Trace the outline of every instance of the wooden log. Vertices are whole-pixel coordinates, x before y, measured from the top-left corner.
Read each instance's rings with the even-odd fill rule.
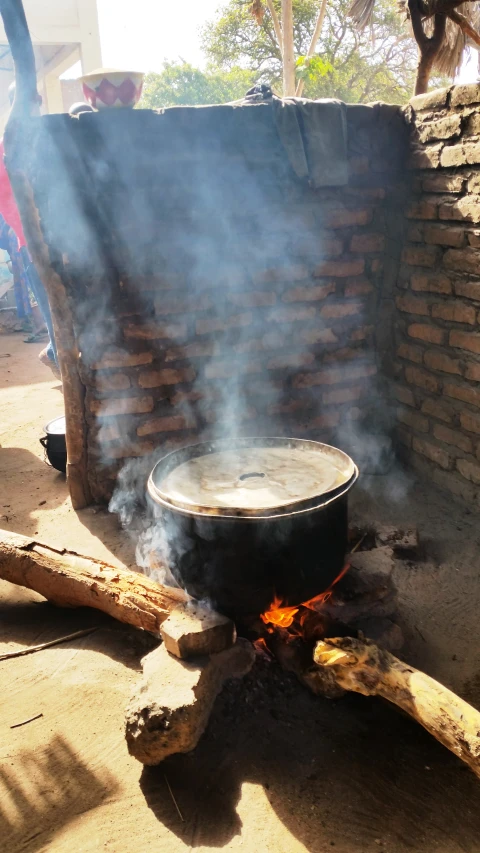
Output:
[[[325,677],[325,684],[369,696],[378,695],[396,705],[411,716],[441,743],[467,764],[480,779],[480,712],[431,677],[401,661],[369,640],[359,640],[346,637],[325,640],[317,643],[314,653],[314,660]]]
[[[9,582],[32,589],[59,606],[75,607],[86,606],[100,610],[122,622],[158,635],[161,624],[175,607],[190,600],[185,591],[171,587],[164,587],[142,574],[114,567],[101,561],[64,550],[57,550],[21,535],[0,530],[0,578]]]

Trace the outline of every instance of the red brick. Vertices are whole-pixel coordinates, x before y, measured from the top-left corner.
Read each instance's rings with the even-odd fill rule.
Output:
[[[480,248],[480,230],[473,230],[475,231],[467,232],[468,244],[474,248]]]
[[[205,368],[205,375],[207,379],[223,379],[247,374],[258,373],[262,371],[263,365],[260,359],[252,362],[248,362],[236,359],[236,361],[214,360],[208,363]]]
[[[298,287],[288,290],[284,293],[282,298],[284,302],[320,301],[325,299],[330,294],[334,293],[336,289],[336,283],[332,282],[326,285],[318,285],[312,284]]]
[[[207,334],[219,331],[225,331],[231,328],[236,328],[250,325],[253,319],[253,314],[249,312],[239,314],[230,316],[226,318],[216,317],[209,317],[197,319],[196,324],[196,333],[200,335]]]
[[[340,414],[337,412],[328,412],[308,421],[308,429],[325,428],[331,428],[338,425],[340,418]]]
[[[480,466],[477,464],[468,460],[462,459],[457,459],[456,464],[457,470],[461,473],[463,477],[477,485],[480,484]]]
[[[459,431],[453,430],[443,425],[435,424],[433,428],[433,434],[437,439],[460,449],[467,453],[472,452],[472,443],[470,438]]]
[[[422,404],[421,409],[421,413],[434,417],[447,423],[451,423],[453,419],[453,415],[451,409],[445,405],[437,401],[427,397]]]
[[[403,262],[413,266],[432,267],[436,264],[439,257],[439,251],[437,247],[429,246],[422,246],[418,247],[413,245],[404,248],[402,252],[402,260]]]
[[[474,307],[458,302],[452,303],[437,303],[432,306],[432,317],[448,321],[474,325],[476,321],[476,312]]]
[[[184,346],[168,349],[165,354],[165,361],[169,362],[181,360],[186,360],[199,357],[210,357],[217,353],[218,347],[214,342],[195,342]]]
[[[334,363],[342,361],[349,361],[353,363],[354,361],[364,354],[364,350],[358,348],[348,347],[342,347],[324,354],[324,363]]]
[[[427,244],[437,245],[458,248],[465,245],[465,230],[461,227],[446,226],[438,224],[427,224],[424,229],[424,239]]]
[[[429,304],[424,300],[409,294],[402,294],[396,298],[396,304],[400,311],[412,314],[428,316],[429,314]]]
[[[409,224],[406,231],[406,240],[410,242],[416,242],[420,243],[424,241],[423,232],[425,227],[423,222],[416,221]]]
[[[420,347],[413,345],[405,343],[401,343],[397,349],[397,356],[404,359],[420,364],[423,362],[423,351]]]
[[[458,272],[464,272],[478,274],[480,267],[480,251],[469,247],[462,249],[448,249],[443,258],[443,262],[444,266]]]
[[[413,291],[422,292],[427,292],[449,294],[452,292],[452,286],[449,278],[442,274],[435,274],[423,273],[421,274],[414,274],[411,278],[411,286]]]
[[[330,404],[341,404],[358,400],[362,393],[362,387],[357,387],[355,388],[341,388],[328,391],[322,393],[322,402],[327,405]]]
[[[454,284],[455,294],[459,296],[470,299],[475,301],[480,302],[480,282],[457,282]]]
[[[151,324],[139,325],[130,324],[124,327],[124,334],[126,338],[149,339],[160,339],[164,338],[169,339],[186,337],[187,331],[186,325],[182,323],[164,325],[152,323]]]
[[[191,368],[182,368],[178,369],[166,368],[155,371],[146,371],[141,373],[138,378],[138,383],[141,388],[152,388],[167,385],[174,385],[178,383],[184,383],[193,381],[196,376],[196,371]]]
[[[413,338],[424,341],[431,344],[441,344],[445,342],[446,333],[442,330],[430,325],[415,323],[408,326],[408,335]]]
[[[272,415],[293,414],[296,412],[304,412],[309,410],[312,404],[309,400],[301,399],[294,399],[296,400],[291,400],[285,403],[280,403],[270,404],[267,408],[267,414]]]
[[[295,377],[293,383],[294,387],[299,388],[309,387],[323,384],[330,385],[339,383],[368,377],[376,374],[377,370],[376,365],[364,365],[344,368],[328,368],[319,372],[314,373],[300,374]]]
[[[345,295],[347,298],[371,294],[374,289],[372,284],[367,278],[359,277],[359,278],[348,280],[345,286]]]
[[[407,218],[425,220],[432,220],[437,218],[438,203],[437,199],[422,198],[412,203],[407,212]]]
[[[104,353],[101,359],[92,365],[92,369],[96,370],[120,367],[132,367],[151,363],[153,359],[153,354],[149,352],[132,353],[124,351],[110,351]]]
[[[461,176],[453,176],[441,174],[438,174],[433,176],[425,178],[423,181],[423,188],[426,192],[441,193],[459,193],[462,191],[465,180],[465,178]]]
[[[116,373],[103,375],[98,372],[96,379],[96,388],[101,393],[112,391],[125,390],[131,387],[131,382],[128,375],[121,373]]]
[[[451,461],[450,457],[446,451],[429,442],[414,436],[412,444],[414,450],[429,459],[436,464],[445,469],[449,469],[451,466]]]
[[[384,267],[383,260],[379,258],[377,258],[370,261],[370,269],[372,273],[378,273],[382,272]]]
[[[267,363],[267,369],[273,370],[304,367],[313,363],[315,359],[314,353],[295,353],[293,354],[287,354],[278,356],[270,359]]]
[[[373,334],[375,326],[371,325],[359,327],[353,330],[350,335],[350,340],[353,342],[360,342],[368,339]]]
[[[360,314],[364,309],[363,303],[359,302],[345,302],[341,303],[326,304],[320,311],[321,316],[327,319],[337,319]]]
[[[107,422],[102,423],[98,432],[98,441],[100,444],[121,439],[123,436],[123,431],[120,427],[117,419],[111,423]]]
[[[229,294],[228,298],[231,303],[237,306],[246,308],[251,307],[263,307],[275,305],[276,300],[276,293],[269,291],[255,291],[247,292],[237,292]]]
[[[477,223],[480,221],[480,197],[468,195],[452,202],[448,202],[439,206],[439,217],[443,220],[466,221]],[[478,150],[480,154],[480,145]]]
[[[300,306],[298,307],[279,307],[269,312],[268,320],[280,323],[287,323],[301,321],[315,318],[316,314],[316,307],[308,307]]]
[[[457,331],[451,331],[449,337],[449,342],[450,346],[460,348],[480,355],[480,333],[465,332]]]
[[[334,261],[324,261],[316,267],[313,273],[314,277],[329,277],[344,278],[359,275],[363,273],[365,265],[364,258],[360,259],[354,259]]]
[[[258,272],[253,275],[253,279],[255,283],[284,282],[291,282],[305,280],[309,274],[308,269],[305,265],[299,264],[295,265],[271,268]]]
[[[158,315],[166,315],[174,313],[187,313],[192,311],[192,307],[195,311],[206,310],[212,307],[212,299],[207,294],[196,294],[194,306],[192,304],[192,298],[188,295],[182,296],[170,294],[156,296],[154,304],[155,306],[155,313]]]
[[[134,414],[152,412],[154,405],[153,398],[149,396],[144,397],[123,397],[118,399],[98,400],[91,400],[89,407],[90,411],[100,417],[110,417],[125,414]]]
[[[438,393],[439,384],[436,378],[427,372],[416,367],[407,366],[405,369],[405,376],[408,383],[412,384],[432,393]]]
[[[133,442],[116,446],[108,446],[105,450],[105,455],[111,459],[118,459],[138,457],[149,454],[155,449],[155,445],[150,441],[145,442]]]
[[[395,395],[397,400],[401,403],[412,407],[416,406],[415,398],[411,389],[400,385],[395,385]]]
[[[137,434],[139,437],[157,433],[170,432],[186,429],[192,426],[192,424],[188,422],[186,418],[180,415],[176,415],[172,416],[156,417],[145,422],[137,428]]]
[[[480,434],[480,416],[466,411],[460,412],[460,422],[462,427],[469,432]]]
[[[468,380],[476,381],[480,381],[480,364],[475,362],[471,362],[466,364],[465,377]]]
[[[332,329],[316,328],[318,329],[307,329],[301,330],[299,336],[302,341],[308,344],[331,344],[338,342],[338,339]]]
[[[406,429],[398,425],[395,430],[395,434],[398,440],[406,447],[410,448],[412,443],[412,436],[410,432]]]
[[[371,221],[372,215],[372,211],[368,209],[340,209],[329,211],[324,214],[324,222],[325,226],[333,229],[351,226],[361,226],[366,225]]]
[[[375,253],[384,251],[385,239],[383,235],[376,233],[362,233],[358,234],[353,234],[350,245],[350,251],[355,252]]]
[[[467,385],[459,385],[451,383],[446,383],[443,391],[446,396],[457,399],[480,408],[480,391]]]
[[[417,412],[410,409],[397,408],[397,417],[399,421],[405,425],[417,430],[418,432],[427,433],[429,428],[429,423],[427,419]]]
[[[451,374],[461,375],[461,364],[458,359],[454,359],[442,352],[435,350],[427,350],[424,355],[424,362],[425,366],[431,369]]]

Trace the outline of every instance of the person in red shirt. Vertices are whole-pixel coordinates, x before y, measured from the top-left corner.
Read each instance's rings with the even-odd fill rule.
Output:
[[[44,286],[33,264],[28,250],[20,216],[13,193],[4,160],[4,146],[2,138],[0,142],[0,214],[9,229],[9,244],[14,250],[14,243],[11,232],[13,232],[18,242],[19,259],[15,258],[15,262],[25,276],[39,307],[49,334],[49,343],[39,355],[40,361],[50,367],[56,377],[60,379],[60,372],[58,367],[52,320],[48,299]],[[10,104],[13,104],[15,92],[15,83],[12,83],[8,91]]]

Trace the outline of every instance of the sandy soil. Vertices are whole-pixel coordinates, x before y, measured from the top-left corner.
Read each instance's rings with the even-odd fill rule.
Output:
[[[95,853],[142,853],[147,850],[175,853],[191,850],[265,851],[269,853],[322,853],[333,848],[342,853],[425,851],[429,853],[480,853],[480,785],[471,773],[416,725],[380,702],[353,696],[337,702],[315,699],[271,664],[260,661],[245,681],[229,685],[218,700],[207,732],[193,754],[174,757],[157,768],[145,769],[128,755],[123,737],[123,711],[139,675],[140,658],[151,645],[151,639],[89,610],[57,610],[35,594],[0,581],[0,652],[47,640],[92,624],[99,627],[93,635],[25,657],[0,662],[2,693],[0,708],[0,852],[5,853]],[[478,559],[480,535],[476,516],[409,481],[393,471],[385,478],[371,479],[356,495],[353,514],[398,523],[417,522],[427,549],[424,563],[398,563],[395,578],[401,594],[401,615],[406,638],[405,656],[480,707],[480,648],[477,623],[479,608]],[[132,562],[132,547],[106,510],[72,511],[63,478],[43,463],[43,450],[38,441],[45,423],[63,412],[60,385],[35,358],[40,346],[23,344],[21,335],[0,336],[0,526],[108,560]],[[39,713],[42,717],[16,729],[10,727]],[[180,820],[165,780],[173,791],[184,820]]]

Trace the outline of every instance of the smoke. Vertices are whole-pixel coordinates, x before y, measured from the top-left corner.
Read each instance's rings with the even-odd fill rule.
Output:
[[[62,248],[51,261],[63,272],[74,307],[90,436],[95,465],[120,469],[109,508],[136,542],[137,565],[159,579],[170,561],[169,536],[146,497],[146,480],[155,463],[173,446],[208,439],[265,435],[325,438],[350,453],[364,471],[379,474],[392,469],[391,422],[385,391],[373,374],[373,347],[358,331],[372,322],[372,295],[365,297],[365,315],[346,289],[370,285],[362,272],[362,256],[349,248],[356,226],[337,227],[335,214],[356,210],[361,203],[345,189],[312,190],[293,175],[275,128],[271,108],[261,104],[247,108],[171,109],[161,116],[139,111],[134,114],[83,114],[59,134],[50,133],[49,144],[64,179],[49,188],[48,203],[56,223],[48,243]],[[129,367],[131,354],[148,357],[141,370],[150,376],[141,389],[136,384],[140,370]],[[352,275],[336,278],[332,264],[346,257],[353,262]],[[358,402],[334,396],[337,388],[358,390]],[[351,316],[327,307],[346,304],[353,305]],[[148,426],[152,418],[168,428],[162,432]],[[328,378],[335,370],[343,377],[339,386]],[[142,458],[117,461],[130,452]],[[359,365],[366,369],[356,378]]]

